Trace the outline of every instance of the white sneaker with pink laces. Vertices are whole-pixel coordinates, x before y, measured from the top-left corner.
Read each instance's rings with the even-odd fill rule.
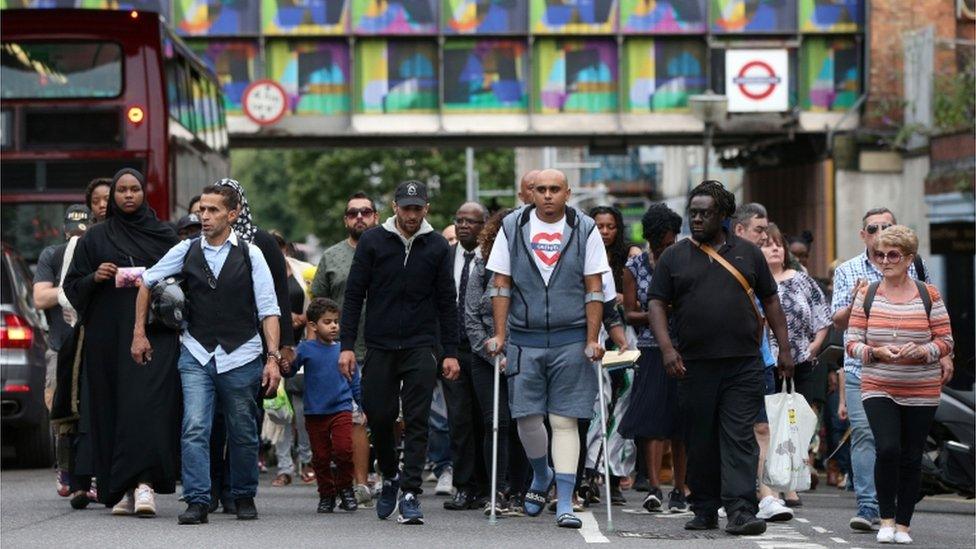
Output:
[[[154,498],[154,492],[152,488],[145,484],[140,484],[135,491],[135,499],[134,510],[137,515],[141,517],[154,517],[156,514],[156,508]]]

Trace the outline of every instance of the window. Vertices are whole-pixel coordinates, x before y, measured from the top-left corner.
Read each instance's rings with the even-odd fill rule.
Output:
[[[3,42],[0,48],[0,90],[4,99],[114,98],[119,96],[123,88],[123,67],[121,45],[110,42]]]

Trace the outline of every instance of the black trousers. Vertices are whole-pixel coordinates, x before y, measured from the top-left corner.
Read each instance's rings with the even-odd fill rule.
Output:
[[[937,406],[902,406],[887,398],[870,398],[863,401],[863,406],[874,437],[876,454],[875,471],[875,483],[880,516],[884,519],[894,518],[897,524],[909,526],[913,515],[920,485],[922,453]]]
[[[485,452],[483,441],[484,432],[482,419],[482,410],[474,384],[473,373],[473,355],[470,348],[458,348],[458,359],[460,370],[458,378],[452,381],[443,380],[442,385],[448,413],[453,474],[453,484],[460,491],[464,491],[472,495],[487,493],[487,471],[483,465]],[[489,397],[489,415],[491,401]]]
[[[429,417],[432,395],[439,369],[439,362],[432,347],[421,347],[412,349],[392,350],[368,349],[362,369],[362,390],[363,406],[372,435],[381,474],[386,478],[394,478],[398,473],[398,457],[396,452],[394,432],[402,401],[404,428],[403,474],[401,480],[401,489],[405,492],[421,494],[422,473],[426,458]]]
[[[684,422],[687,457],[687,477],[691,494],[688,500],[696,514],[714,515],[720,506],[724,506],[730,519],[741,513],[755,514],[758,509],[756,493],[756,477],[759,451],[753,429],[755,418],[764,401],[763,366],[759,357],[748,357],[697,361],[685,360],[686,374],[679,382],[679,406]]]
[[[499,417],[497,475],[497,490],[507,494],[524,495],[529,477],[529,465],[510,414],[507,379],[501,378],[499,389]],[[475,355],[472,362],[472,379],[481,414],[482,429],[484,433],[482,445],[484,449],[484,466],[486,473],[490,477],[491,466],[494,382],[493,376],[494,365]]]

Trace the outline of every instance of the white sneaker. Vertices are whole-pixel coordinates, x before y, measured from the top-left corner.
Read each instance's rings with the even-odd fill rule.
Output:
[[[145,517],[154,517],[156,514],[156,509],[153,489],[149,486],[145,484],[140,484],[135,491],[135,498],[134,511],[138,516]]]
[[[895,528],[888,526],[882,526],[878,531],[876,537],[876,541],[879,543],[890,543],[894,542],[895,538]]]
[[[772,496],[766,496],[760,501],[759,510],[756,517],[771,522],[778,522],[791,520],[794,516],[793,510],[785,506],[782,501]]]
[[[894,535],[893,539],[896,544],[912,544],[913,540],[907,532],[896,531]]]
[[[112,509],[111,514],[117,516],[125,516],[134,514],[135,501],[133,491],[129,491],[124,496]]]
[[[724,506],[719,508],[718,512],[718,516],[721,518],[727,518],[727,514],[725,510]]]
[[[452,495],[454,490],[453,485],[453,471],[451,467],[446,467],[438,479],[435,490],[435,495]]]

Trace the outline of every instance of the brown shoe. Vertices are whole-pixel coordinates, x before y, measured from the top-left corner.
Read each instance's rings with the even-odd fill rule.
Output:
[[[272,486],[277,487],[282,487],[291,484],[292,480],[291,475],[284,473],[280,473],[274,478],[272,482]]]

